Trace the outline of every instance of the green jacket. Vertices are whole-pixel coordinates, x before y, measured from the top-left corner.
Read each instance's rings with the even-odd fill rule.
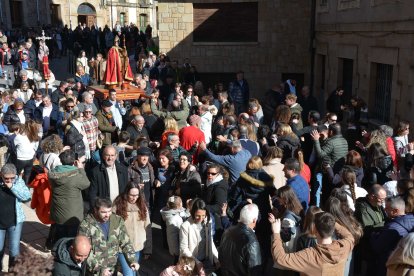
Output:
[[[84,235],[90,238],[92,246],[91,251],[86,261],[87,263],[87,275],[102,275],[103,271],[108,268],[114,271],[117,263],[117,254],[121,252],[123,253],[129,264],[136,262],[135,259],[135,253],[125,227],[124,220],[119,216],[112,214],[109,219],[110,223],[108,240],[105,240],[105,236],[99,223],[91,213],[81,222],[79,229],[79,234]]]
[[[84,169],[80,169],[74,166],[60,165],[49,172],[48,176],[52,191],[50,215],[52,220],[57,224],[78,225],[84,219],[84,213],[82,191],[86,189],[90,186],[90,182],[86,174]]]
[[[189,106],[186,100],[182,100],[183,105],[183,109],[182,110],[174,111],[165,111],[159,110],[153,101],[151,101],[151,107],[153,114],[161,118],[171,117],[175,119],[177,122],[179,129],[183,128],[183,127],[187,126],[187,118],[189,115]]]
[[[317,154],[318,158],[326,160],[332,168],[336,162],[342,158],[345,158],[348,152],[348,142],[344,139],[342,135],[334,135],[336,136],[329,137],[324,144],[322,148],[319,140],[314,141],[314,147]]]
[[[108,118],[102,113],[102,110],[100,110],[96,113],[95,117],[97,118],[98,122],[98,127],[102,134],[104,135],[103,146],[104,147],[108,145],[112,145],[112,137],[113,133],[115,135],[116,126],[112,125]]]

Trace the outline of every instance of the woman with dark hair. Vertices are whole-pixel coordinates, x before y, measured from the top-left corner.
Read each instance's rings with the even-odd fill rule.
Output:
[[[291,111],[289,107],[286,105],[280,105],[276,108],[273,120],[270,126],[273,131],[276,132],[279,127],[279,124],[283,123],[285,124],[289,124],[290,122],[291,115]]]
[[[346,192],[347,196],[348,207],[354,211],[355,211],[355,202],[357,198],[364,197],[368,194],[366,190],[362,188],[357,186],[355,173],[352,169],[348,168],[345,168],[342,172],[342,184],[341,188]]]
[[[146,260],[152,253],[152,234],[150,218],[145,199],[138,186],[130,182],[126,187],[125,191],[114,200],[113,207],[113,212],[124,219],[127,232],[135,251],[135,261],[138,263],[142,254]],[[123,276],[124,275],[132,276],[137,274],[131,269],[122,253],[120,253],[117,258],[121,264]]]
[[[170,189],[171,191],[171,183],[173,179],[175,170],[173,157],[171,153],[168,149],[163,149],[158,152],[158,163],[155,169],[155,199],[154,197],[155,205],[155,210],[160,210],[166,205]]]
[[[363,161],[361,156],[357,151],[353,150],[349,151],[345,158],[345,164],[343,168],[336,174],[334,176],[333,168],[331,167],[327,167],[328,174],[334,185],[338,185],[341,181],[342,174],[343,170],[347,169],[351,169],[355,173],[357,186],[360,187],[362,186],[362,181],[364,176]]]
[[[334,216],[338,224],[346,228],[353,236],[356,244],[358,243],[361,238],[363,234],[363,230],[361,225],[356,219],[353,215],[353,213],[347,206],[349,205],[341,203],[341,200],[334,196],[330,196],[327,201],[325,207],[325,211],[328,212]],[[352,263],[353,256],[353,252],[348,258],[345,266],[344,275],[352,275],[353,271],[353,261]]]
[[[35,155],[39,145],[39,124],[32,120],[28,120],[25,124],[21,126],[20,133],[16,135],[14,141],[14,145],[16,150],[16,154],[17,158],[16,163],[17,174],[20,175],[21,172],[24,171],[23,175],[23,179],[27,186],[29,180],[32,168]]]
[[[181,197],[183,202],[187,202],[188,199],[193,199],[201,196],[201,177],[196,168],[196,167],[191,164],[192,160],[191,154],[187,152],[182,152],[179,156],[179,161],[178,170],[175,174],[174,178],[172,182],[172,188],[174,191],[174,195],[177,195]]]
[[[316,233],[317,233],[314,222],[316,213],[320,213],[324,211],[318,207],[314,206],[310,206],[307,211],[305,217],[303,225],[303,233],[302,235],[298,237],[296,244],[296,252],[310,247],[314,247],[317,243]]]
[[[367,154],[367,173],[366,175],[367,179],[367,183],[371,186],[374,184],[378,184],[382,185],[387,182],[392,180],[391,175],[393,171],[393,164],[391,156],[387,154],[386,150],[378,143],[372,143],[368,149]]]
[[[283,246],[286,253],[295,252],[296,246],[296,241],[300,234],[300,224],[304,215],[303,212],[303,208],[296,195],[293,189],[289,186],[284,186],[277,190],[277,195],[273,201],[274,211],[276,213],[276,217],[282,220],[282,227],[280,235],[283,242]]]
[[[203,264],[206,269],[211,268],[218,263],[218,252],[212,238],[212,226],[209,211],[208,213],[207,206],[204,201],[200,199],[197,199],[193,201],[191,209],[191,217],[181,225],[180,232],[180,256],[193,257]]]

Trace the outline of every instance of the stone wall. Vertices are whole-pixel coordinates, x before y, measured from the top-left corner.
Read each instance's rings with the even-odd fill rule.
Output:
[[[414,85],[414,65],[412,61],[412,54],[414,50],[414,20],[409,16],[414,8],[414,1],[406,0],[397,1],[393,0],[381,0],[361,1],[360,8],[344,10],[336,5],[337,0],[329,0],[329,10],[322,13],[317,13],[316,36],[316,51],[317,57],[325,56],[325,85],[320,84],[322,69],[316,61],[315,76],[315,91],[322,99],[326,99],[329,93],[334,90],[336,86],[341,85],[341,57],[353,60],[354,66],[353,71],[352,94],[360,96],[366,101],[371,111],[375,108],[375,85],[372,81],[372,76],[376,74],[376,63],[392,65],[393,69],[392,76],[390,110],[390,122],[373,122],[378,123],[388,123],[393,126],[401,119],[412,120],[412,109],[414,105],[414,93],[412,93]],[[320,86],[326,87],[322,92]]]
[[[248,1],[177,1],[159,0],[158,5],[159,35],[159,42],[160,50],[166,52],[172,57],[182,62],[184,58],[188,57],[193,65],[197,66],[198,71],[204,73],[213,73],[224,72],[229,73],[243,70],[251,88],[251,94],[260,98],[266,90],[276,83],[281,82],[281,73],[304,73],[305,84],[309,84],[310,68],[310,21],[311,9],[309,0],[262,0],[258,1],[259,20],[258,25],[258,41],[246,43],[222,43],[218,42],[210,43],[193,42],[192,36],[193,28],[193,3],[223,2],[250,2]]]

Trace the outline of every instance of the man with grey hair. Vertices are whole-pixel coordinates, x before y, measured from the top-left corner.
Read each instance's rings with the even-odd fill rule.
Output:
[[[221,165],[225,166],[229,172],[230,175],[229,184],[234,184],[239,178],[241,173],[246,170],[247,163],[252,156],[250,152],[243,148],[240,141],[238,140],[232,142],[231,147],[231,154],[225,155],[218,155],[214,154],[207,149],[205,142],[200,143],[200,151],[204,151],[204,153],[208,159],[212,161]]]
[[[414,231],[414,215],[411,213],[406,214],[406,205],[404,200],[401,196],[386,198],[385,211],[390,221],[388,221],[380,231],[372,234],[370,239],[372,251],[376,254],[376,261],[375,266],[377,270],[375,275],[383,275],[385,276],[387,271],[385,265],[388,258],[391,253],[395,248],[401,238],[405,237],[409,233]]]
[[[248,204],[241,209],[239,223],[226,230],[222,238],[219,249],[219,261],[221,265],[221,271],[223,276],[242,275],[260,275],[262,272],[262,262],[260,246],[254,231],[258,217],[259,212],[257,204]]]
[[[246,125],[239,125],[238,129],[239,129],[240,134],[239,139],[241,143],[242,147],[250,152],[252,156],[258,156],[260,152],[260,147],[258,143],[248,138],[248,129]]]
[[[136,115],[131,122],[131,124],[127,127],[126,131],[130,134],[130,140],[129,144],[133,146],[135,142],[138,137],[142,137],[143,136],[148,140],[149,140],[149,136],[148,131],[145,127],[145,121],[144,117],[140,115]]]

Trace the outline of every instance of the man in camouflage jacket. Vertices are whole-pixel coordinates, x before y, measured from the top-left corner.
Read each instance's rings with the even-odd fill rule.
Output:
[[[112,202],[108,199],[97,198],[95,202],[94,210],[93,214],[89,214],[81,223],[79,229],[79,234],[90,238],[92,246],[92,249],[86,262],[87,266],[87,275],[111,276],[114,273],[118,257],[118,253],[124,254],[125,257],[133,270],[138,270],[139,266],[135,259],[135,253],[125,227],[124,220],[119,216],[112,213]]]

